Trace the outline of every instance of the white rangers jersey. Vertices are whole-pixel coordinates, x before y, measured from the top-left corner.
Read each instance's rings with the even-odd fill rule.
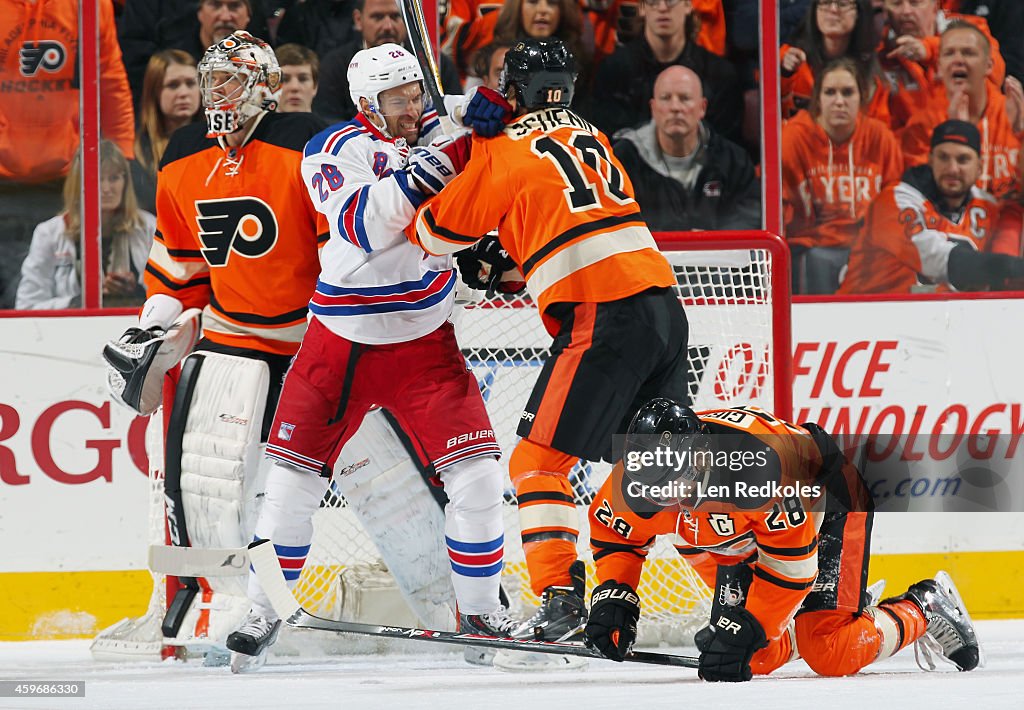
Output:
[[[405,170],[409,148],[401,140],[396,143],[359,114],[351,122],[333,125],[310,140],[305,148],[301,172],[315,208],[327,217],[332,236],[321,252],[321,272],[308,310],[335,333],[351,341],[367,344],[404,342],[429,334],[445,322],[452,313],[457,277],[450,255],[433,257],[411,243],[402,233],[425,198]],[[435,111],[427,110],[421,118],[420,145],[425,145],[442,131]]]

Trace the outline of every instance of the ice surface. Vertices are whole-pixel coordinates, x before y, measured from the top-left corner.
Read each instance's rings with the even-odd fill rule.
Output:
[[[1024,620],[978,621],[978,630],[987,658],[986,666],[971,673],[919,671],[910,648],[854,677],[831,679],[817,677],[800,661],[771,676],[736,685],[708,684],[697,679],[695,671],[593,660],[587,670],[540,673],[511,673],[466,665],[459,652],[350,656],[324,661],[273,658],[259,673],[233,677],[227,668],[203,668],[199,662],[112,664],[92,661],[86,641],[0,643],[0,679],[85,681],[86,698],[28,699],[0,698],[0,708],[136,710],[197,710],[313,708],[368,710],[437,708],[447,710],[538,710],[548,708],[560,710],[639,710],[725,708],[848,710],[988,710],[992,708],[1024,708]],[[681,653],[694,653],[693,649],[674,649]]]

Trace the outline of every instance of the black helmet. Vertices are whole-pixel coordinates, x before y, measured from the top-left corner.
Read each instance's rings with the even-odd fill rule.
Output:
[[[643,405],[633,418],[628,428],[624,444],[624,453],[627,463],[631,455],[636,457],[645,452],[652,452],[659,449],[681,452],[685,450],[704,449],[707,445],[707,428],[692,409],[666,398],[656,398]],[[652,486],[659,486],[673,479],[680,478],[691,479],[690,475],[671,466],[646,465],[634,471],[627,465],[625,471],[630,479]]]
[[[547,107],[568,107],[573,97],[575,80],[577,75],[574,57],[563,41],[555,37],[539,39],[529,38],[517,42],[505,55],[504,66],[499,85],[499,91],[506,95],[510,87],[514,88],[517,105],[529,110]]]

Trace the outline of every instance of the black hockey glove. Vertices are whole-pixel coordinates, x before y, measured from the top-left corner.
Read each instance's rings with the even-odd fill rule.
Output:
[[[749,681],[752,676],[750,661],[756,651],[768,645],[766,635],[759,621],[745,608],[737,606],[724,608],[712,621],[711,625],[698,632],[695,637],[695,643],[700,652],[698,676],[704,680],[712,682],[736,682]]]
[[[635,591],[628,585],[609,580],[598,586],[592,594],[589,619],[585,628],[584,639],[586,646],[596,649],[606,657],[614,661],[622,662],[636,640],[640,608],[639,598]]]
[[[490,265],[502,272],[507,271],[516,267],[515,261],[511,258],[507,252],[502,246],[497,236],[492,234],[488,234],[467,250],[473,252],[479,260]]]
[[[501,245],[497,237],[493,235],[487,235],[471,247],[456,253],[455,257],[463,282],[472,288],[480,290],[486,290],[489,296],[497,289],[505,272],[518,267]]]

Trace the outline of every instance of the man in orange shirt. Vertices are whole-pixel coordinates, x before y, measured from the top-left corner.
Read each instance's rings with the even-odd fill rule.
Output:
[[[982,171],[977,185],[1000,199],[1018,188],[1016,169],[1020,141],[1008,113],[1007,98],[986,78],[992,73],[992,49],[984,33],[971,24],[958,21],[951,24],[942,34],[938,62],[938,77],[942,83],[939,88],[929,94],[921,93],[915,94],[920,101],[913,116],[900,134],[905,169],[924,163],[929,152],[929,141],[934,127],[948,119],[967,121],[977,126],[981,134]]]
[[[568,109],[574,93],[574,59],[561,39],[522,40],[506,53],[503,83],[495,100],[505,106],[512,121],[493,140],[474,136],[471,157],[463,173],[421,207],[408,233],[411,240],[433,255],[470,250],[459,259],[464,279],[476,282],[481,260],[502,271],[519,269],[554,342],[517,428],[520,439],[508,466],[518,497],[522,538],[533,591],[543,598],[541,608],[516,634],[556,640],[579,630],[586,617],[583,595],[583,564],[576,559],[579,525],[568,475],[576,460],[612,460],[612,435],[623,432],[636,408],[655,395],[687,400],[687,320],[672,287],[676,278],[641,217],[630,182],[603,134]],[[478,241],[497,224],[499,237]]]
[[[847,274],[838,292],[842,294],[873,293],[905,293],[922,289],[999,290],[1013,287],[1024,275],[1024,261],[1014,255],[989,253],[999,211],[996,200],[976,185],[981,169],[981,137],[976,127],[964,121],[950,120],[938,125],[932,135],[928,163],[906,171],[900,183],[885,189],[871,205],[863,231],[853,245]]]
[[[993,69],[989,79],[998,90],[1002,86],[1007,71],[999,50],[999,44],[992,36],[987,22],[981,17],[948,13],[939,9],[937,0],[885,0],[886,24],[883,30],[883,39],[879,46],[878,56],[885,78],[889,84],[891,123],[893,127],[902,125],[914,114],[920,103],[917,92],[929,93],[934,90],[936,67],[938,62],[940,37],[951,22],[958,20],[972,24],[985,34],[992,49]]]
[[[952,581],[945,573],[913,585],[904,594],[874,604],[866,587],[873,513],[867,486],[830,435],[813,423],[796,426],[753,406],[696,413],[668,399],[655,399],[639,410],[626,435],[624,459],[597,493],[590,508],[591,542],[599,583],[593,594],[585,641],[612,660],[622,661],[635,640],[641,605],[636,590],[648,549],[656,535],[673,534],[683,541],[676,547],[714,591],[710,623],[694,637],[700,654],[699,676],[706,681],[740,682],[771,671],[800,656],[820,676],[849,675],[914,643],[932,668],[934,652],[967,672],[978,665],[980,650],[974,628]]]

